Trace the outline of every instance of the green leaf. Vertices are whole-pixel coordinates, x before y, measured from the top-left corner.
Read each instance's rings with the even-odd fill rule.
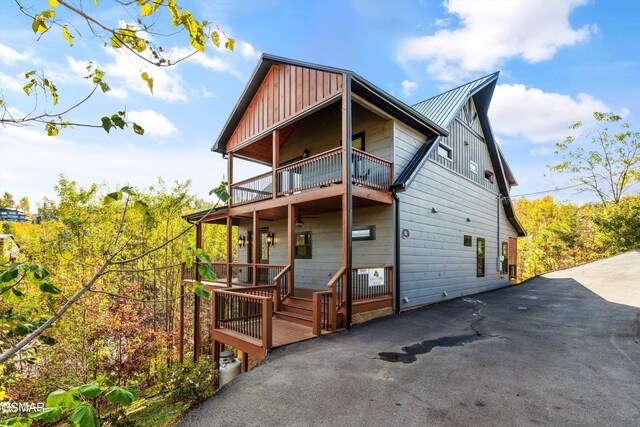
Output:
[[[123,186],[120,190],[121,192],[130,196],[134,196],[136,193],[135,189],[132,187],[128,185],[127,186]]]
[[[49,282],[45,281],[41,283],[39,287],[42,292],[53,294],[55,295],[60,294],[60,289],[59,289],[55,286]]]
[[[194,294],[202,298],[206,299],[210,298],[210,292],[204,289],[202,284],[198,282],[194,282]]]
[[[99,427],[100,425],[97,415],[96,410],[90,405],[86,403],[82,403],[77,407],[69,417],[69,420],[72,425],[76,427]]]
[[[59,134],[59,129],[56,123],[52,121],[45,123],[45,130],[47,134],[47,136],[58,136]]]
[[[110,203],[116,201],[118,201],[122,199],[122,191],[117,191],[108,194],[104,197],[103,202],[106,203]]]
[[[50,408],[45,408],[41,411],[30,413],[29,416],[31,419],[41,421],[45,423],[50,423],[57,420],[61,417],[62,413],[62,407],[48,407]]]
[[[151,93],[153,93],[153,78],[149,77],[148,73],[147,72],[143,72],[141,75],[141,78],[145,81],[146,81]]]
[[[0,274],[0,283],[9,282],[18,277],[19,271],[18,269],[11,269],[11,268],[1,273]]]
[[[130,391],[125,388],[117,386],[113,386],[105,395],[105,396],[110,403],[126,406],[129,406],[135,399],[135,395]]]
[[[42,335],[39,338],[38,336],[39,342],[40,340],[43,344],[51,346],[55,345],[57,342],[58,341],[53,338],[48,336]]]
[[[80,399],[77,395],[75,391],[71,390],[67,391],[59,389],[49,394],[46,401],[46,407],[60,407],[64,410],[73,409],[80,405]]]
[[[86,397],[93,398],[94,398],[100,395],[101,391],[100,386],[95,383],[91,383],[93,384],[88,384],[78,387],[78,390],[81,395]]]
[[[214,194],[224,203],[226,203],[230,198],[230,196],[227,190],[227,187],[228,183],[226,182],[221,182],[218,186],[209,192],[209,196]]]
[[[140,135],[144,135],[144,130],[142,127],[135,123],[133,123],[133,129],[136,134]]]
[[[220,45],[220,36],[218,32],[217,31],[213,31],[211,35],[212,43],[213,41],[214,46],[219,47]]]
[[[6,426],[17,427],[29,427],[31,426],[33,422],[31,419],[24,417],[18,417],[16,418],[11,418],[4,421],[0,421],[1,422],[0,427]]]
[[[44,268],[41,266],[37,264],[31,264],[30,268],[29,266],[29,271],[33,273],[34,277],[39,280],[42,280],[49,276],[49,272]]]
[[[109,117],[105,116],[101,118],[102,126],[105,130],[108,134],[112,126],[112,123]]]
[[[209,264],[213,263],[212,262],[208,255],[201,251],[198,251],[197,256],[198,259],[203,262]]]
[[[64,39],[65,38],[69,43],[71,48],[73,45],[73,37],[69,32],[67,26],[68,25],[64,25],[62,29]],[[53,1],[56,1],[57,4],[57,1],[55,0]]]
[[[116,385],[111,381],[110,382],[109,378],[103,375],[101,375],[97,377],[96,382],[100,385],[105,385],[109,387]]]
[[[193,261],[194,261],[192,257],[188,255],[187,254],[184,258],[184,260],[186,268],[191,268],[193,265]]]
[[[20,290],[14,287],[14,288],[11,289],[13,294],[17,297],[23,297],[24,295]]]
[[[33,20],[32,25],[32,29],[34,33],[43,32],[47,32],[48,28],[42,21],[37,18]]]
[[[228,50],[234,51],[235,45],[235,39],[231,38],[229,38],[225,44],[225,48],[230,49]]]
[[[148,204],[143,201],[139,200],[134,201],[133,209],[136,211],[142,214],[147,214],[149,210],[149,208]]]
[[[208,267],[204,265],[200,265],[199,267],[198,265],[198,271],[201,277],[211,281],[215,281],[216,279],[216,274]]]

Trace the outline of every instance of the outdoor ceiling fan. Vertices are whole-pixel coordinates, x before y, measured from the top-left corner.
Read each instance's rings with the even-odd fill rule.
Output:
[[[296,217],[295,222],[296,227],[301,227],[304,225],[303,218],[306,219],[316,219],[321,217],[313,216],[307,216],[303,217],[301,213],[301,209],[298,209],[298,213]]]

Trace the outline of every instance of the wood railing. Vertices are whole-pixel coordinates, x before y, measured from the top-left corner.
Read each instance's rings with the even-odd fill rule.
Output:
[[[267,349],[272,346],[272,332],[273,298],[260,294],[270,292],[265,289],[250,288],[248,289],[229,289],[221,290],[217,289],[213,291],[214,306],[213,327],[214,331],[231,331],[261,341],[260,347]]]
[[[258,176],[242,181],[234,183],[230,186],[231,198],[233,205],[240,205],[267,199],[272,197],[273,179],[273,175],[271,172],[267,172]]]
[[[354,267],[352,271],[352,279],[351,294],[353,302],[392,296],[393,294],[393,268],[388,264],[383,266]]]
[[[354,184],[385,191],[389,190],[393,178],[392,175],[393,172],[392,163],[363,151],[353,148],[352,151],[352,165],[353,169],[352,174]]]
[[[342,285],[346,272],[346,267],[342,266],[330,280],[327,285],[327,291],[314,292],[312,302],[312,331],[314,335],[319,336],[322,330],[336,331],[337,327],[337,312],[342,296]]]
[[[281,306],[285,299],[291,295],[291,290],[290,285],[292,282],[290,279],[290,265],[287,265],[284,269],[279,272],[277,276],[273,279],[273,283],[276,288],[275,309],[280,310]]]
[[[219,261],[215,261],[210,264],[207,264],[211,270],[215,273],[216,277],[216,282],[224,282],[226,279],[227,270],[227,266],[226,262]],[[196,280],[196,270],[198,266],[206,264],[199,261],[194,263],[189,267],[186,266],[186,263],[181,263],[181,281],[190,280]]]
[[[300,191],[325,186],[342,181],[342,155],[341,148],[340,147],[315,155],[294,163],[281,167],[277,169],[278,196],[287,195]]]
[[[254,265],[251,263],[230,263],[231,275],[231,284],[238,286],[253,286],[254,280]],[[278,264],[256,264],[255,267],[257,274],[255,281],[256,285],[264,286],[265,285],[272,285],[275,277],[287,266]]]

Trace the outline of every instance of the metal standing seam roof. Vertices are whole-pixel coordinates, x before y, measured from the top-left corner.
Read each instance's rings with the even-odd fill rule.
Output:
[[[487,85],[498,78],[499,72],[495,72],[491,74],[480,78],[420,102],[411,107],[443,128],[448,128],[460,109],[469,97],[473,95]]]

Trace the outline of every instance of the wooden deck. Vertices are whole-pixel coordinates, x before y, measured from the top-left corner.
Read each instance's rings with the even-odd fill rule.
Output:
[[[314,338],[311,327],[302,325],[284,320],[274,318],[272,321],[272,344],[274,348],[309,339]]]

